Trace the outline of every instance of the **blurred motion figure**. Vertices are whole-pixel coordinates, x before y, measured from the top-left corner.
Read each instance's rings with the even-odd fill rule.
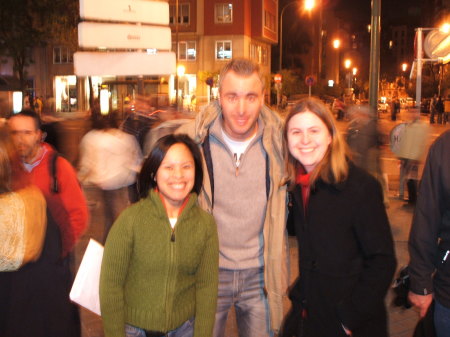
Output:
[[[136,182],[136,175],[140,168],[142,157],[141,151],[139,145],[133,136],[118,129],[118,126],[114,114],[103,115],[97,114],[93,114],[93,130],[89,131],[82,139],[80,145],[80,157],[78,177],[81,182],[87,186],[92,185],[97,188],[100,193],[103,204],[105,216],[105,224],[103,242],[104,243],[112,224],[124,208],[125,209],[129,204],[129,200],[128,187]]]

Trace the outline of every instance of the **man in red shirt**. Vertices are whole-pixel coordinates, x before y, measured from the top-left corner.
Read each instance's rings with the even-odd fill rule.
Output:
[[[75,170],[68,161],[59,156],[55,157],[56,152],[50,145],[42,141],[40,118],[34,111],[25,110],[10,117],[8,124],[16,150],[31,178],[31,182],[41,190],[45,197],[47,204],[47,231],[42,254],[38,261],[29,264],[14,273],[7,322],[7,330],[5,336],[15,336],[53,337],[67,336],[74,337],[79,336],[79,319],[77,311],[69,299],[69,295],[72,279],[70,268],[69,254],[88,225],[88,211],[86,201],[77,179]]]

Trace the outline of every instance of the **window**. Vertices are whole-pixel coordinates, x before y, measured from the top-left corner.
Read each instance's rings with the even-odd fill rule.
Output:
[[[276,20],[275,15],[267,11],[264,11],[264,26],[270,30],[275,32],[276,30]]]
[[[230,41],[217,41],[216,44],[216,59],[219,60],[227,60],[232,58],[232,42]]]
[[[54,47],[53,50],[53,63],[56,64],[64,64],[73,63],[73,54],[71,50],[69,48],[65,47]]]
[[[215,5],[215,23],[233,23],[232,6],[234,6],[230,3],[220,3]]]
[[[187,42],[182,41],[184,42],[179,42],[179,52],[178,59],[181,60],[195,60],[196,58],[196,42],[194,41],[185,41]]]
[[[251,43],[250,46],[250,58],[252,59],[259,64],[268,65],[268,50],[267,46]]]
[[[178,5],[178,23],[180,24],[184,24],[188,25],[190,22],[190,4],[186,3],[184,3]],[[174,18],[176,15],[176,6],[174,5],[170,5],[169,8],[169,13],[170,17],[169,20],[170,24],[174,24],[175,23]]]

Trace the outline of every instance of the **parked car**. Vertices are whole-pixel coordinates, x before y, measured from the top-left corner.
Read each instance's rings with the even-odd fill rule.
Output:
[[[378,112],[381,112],[386,113],[390,111],[390,108],[389,103],[380,101],[378,101]]]

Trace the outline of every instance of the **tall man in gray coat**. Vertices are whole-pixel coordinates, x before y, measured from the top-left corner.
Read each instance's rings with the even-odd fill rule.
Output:
[[[287,270],[287,238],[285,229],[286,207],[286,188],[283,184],[284,161],[282,151],[282,122],[278,115],[264,105],[264,79],[258,65],[247,59],[234,59],[221,70],[219,85],[219,101],[214,101],[196,116],[195,121],[182,127],[177,131],[189,134],[200,145],[203,152],[205,176],[203,188],[199,199],[202,206],[214,215],[218,226],[220,255],[219,260],[219,288],[214,337],[223,337],[229,310],[234,305],[240,337],[260,337],[271,336],[279,329],[283,316],[283,299],[288,285]]]

